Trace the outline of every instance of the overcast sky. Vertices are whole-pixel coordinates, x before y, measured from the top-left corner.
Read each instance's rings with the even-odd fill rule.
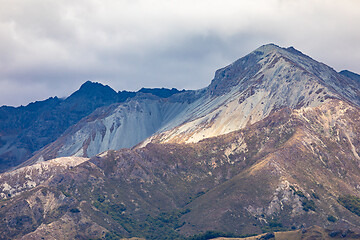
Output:
[[[45,99],[51,96],[66,97],[81,86],[87,80],[102,82],[117,90],[137,90],[143,87],[175,87],[181,89],[198,89],[207,86],[213,78],[215,70],[227,65],[264,44],[273,43],[283,47],[293,46],[304,53],[319,61],[326,63],[338,71],[345,69],[360,73],[360,0],[355,0],[113,0],[0,0],[0,105],[25,105],[32,101]]]

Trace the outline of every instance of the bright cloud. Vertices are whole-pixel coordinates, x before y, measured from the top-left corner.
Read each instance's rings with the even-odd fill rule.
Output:
[[[76,1],[62,0],[0,0],[0,104],[14,105],[25,104],[31,101],[44,99],[50,96],[67,96],[87,80],[99,81],[112,87],[117,90],[136,90],[142,87],[171,87],[195,89],[207,86],[211,80],[216,69],[228,64],[264,44],[272,42],[281,46],[293,46],[308,55],[333,67],[337,70],[347,69],[360,73],[360,33],[357,29],[360,23],[360,1],[356,0],[232,0],[199,0],[195,1],[183,0],[83,0]]]

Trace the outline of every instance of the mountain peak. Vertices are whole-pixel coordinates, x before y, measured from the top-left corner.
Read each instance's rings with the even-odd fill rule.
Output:
[[[98,82],[87,81],[81,85],[79,89],[79,91],[87,91],[105,90],[111,90],[115,92],[112,88],[107,85],[104,85]]]
[[[278,92],[279,82],[286,80],[282,86],[289,85],[290,88],[296,91],[296,87],[302,87],[298,84],[300,79],[310,84],[309,88],[315,87],[319,84],[329,89],[328,93],[332,96],[336,96],[343,99],[344,98],[360,105],[358,89],[360,81],[355,75],[344,72],[340,74],[330,67],[313,59],[299,51],[293,47],[283,48],[273,44],[267,44],[258,48],[249,54],[237,60],[231,64],[223,68],[216,71],[215,76],[208,88],[211,95],[216,96],[223,95],[235,90],[242,91],[252,86],[259,88],[260,84],[265,88],[274,92]],[[343,76],[346,76],[348,80],[346,82]],[[274,86],[273,90],[269,86]]]
[[[85,82],[80,86],[80,88],[84,88],[97,85],[103,85],[101,83],[97,82],[93,82],[89,80]]]
[[[167,98],[175,94],[181,92],[178,89],[174,88],[170,89],[166,88],[142,88],[137,92],[145,93],[149,93],[162,98]]]
[[[98,82],[86,81],[87,82],[83,83],[79,89],[71,95],[68,98],[87,97],[101,96],[102,98],[109,99],[114,99],[117,97],[117,93],[112,88],[107,85],[104,85]]]
[[[245,56],[237,60],[231,64],[223,68],[216,71],[215,76],[211,83],[209,87],[210,92],[214,95],[221,95],[225,93],[230,91],[232,88],[240,83],[244,86],[247,79],[251,79],[262,69],[262,65],[261,61],[268,58],[267,62],[271,61],[274,62],[271,55],[275,54],[280,53],[280,55],[287,56],[292,55],[291,51],[297,51],[291,49],[288,52],[286,48],[282,48],[272,43],[262,46]]]
[[[272,43],[268,44],[263,45],[252,52],[255,53],[261,52],[265,55],[271,52],[277,52],[288,55],[289,53],[292,54],[305,56],[302,52],[296,49],[292,46],[285,48],[284,48]]]
[[[340,74],[349,78],[359,83],[360,83],[360,75],[356,73],[352,72],[348,70],[341,70],[343,71],[339,72]]]
[[[274,51],[278,51],[279,50],[284,49],[277,45],[272,43],[268,43],[270,44],[266,44],[261,46],[254,51],[255,52],[260,52],[258,51],[266,53]]]

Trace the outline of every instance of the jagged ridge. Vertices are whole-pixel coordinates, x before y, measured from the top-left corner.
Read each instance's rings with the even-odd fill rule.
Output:
[[[109,149],[117,149],[134,146],[148,137],[140,146],[144,146],[149,142],[196,142],[208,137],[216,136],[238,130],[249,124],[252,124],[268,116],[271,112],[284,107],[289,107],[293,109],[318,106],[328,99],[340,99],[358,105],[360,104],[359,95],[360,83],[338,73],[331,68],[314,60],[291,47],[286,49],[270,44],[260,47],[248,55],[217,71],[213,80],[207,88],[195,91],[187,91],[165,98],[151,99],[140,97],[132,98],[127,102],[118,105],[116,109],[106,110],[106,114],[99,118],[89,117],[67,132],[66,136],[36,154],[30,162],[62,156],[77,156],[90,157]]]
[[[177,89],[143,89],[138,92],[130,92],[126,91],[116,92],[108,86],[93,82],[87,81],[75,92],[65,99],[60,99],[56,97],[45,100],[32,103],[26,106],[22,106],[17,108],[5,106],[0,107],[0,173],[20,164],[26,160],[33,156],[34,152],[57,139],[71,126],[90,114],[99,107],[108,106],[112,104],[126,101],[128,98],[132,98],[139,94],[145,92],[150,96],[157,95],[163,98],[168,97],[179,92]],[[72,154],[66,156],[74,155]]]

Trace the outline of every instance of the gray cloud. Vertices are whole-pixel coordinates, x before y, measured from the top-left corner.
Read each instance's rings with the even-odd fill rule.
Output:
[[[263,44],[272,42],[282,46],[293,46],[308,55],[333,67],[337,70],[347,69],[360,73],[360,33],[357,29],[360,19],[358,12],[360,2],[356,0],[286,0],[200,0],[196,1],[182,0],[108,0],[104,1],[88,0],[71,1],[67,0],[50,1],[46,0],[0,0],[0,97],[0,104],[15,105],[26,104],[31,101],[44,99],[50,96],[67,96],[87,80],[99,81],[112,87],[117,90],[136,90],[142,87],[171,87],[195,89],[207,86],[211,80],[215,70],[226,65],[250,52]]]

